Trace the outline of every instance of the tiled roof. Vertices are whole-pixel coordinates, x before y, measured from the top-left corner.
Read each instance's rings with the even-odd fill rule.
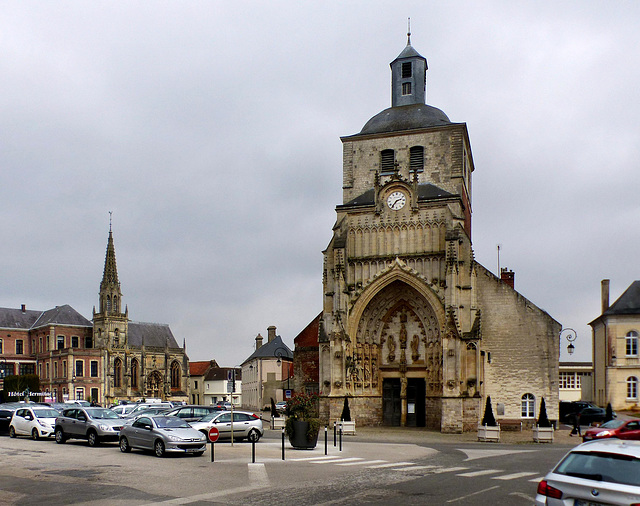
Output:
[[[189,363],[190,375],[193,376],[204,376],[211,367],[219,367],[215,360],[210,360],[208,361],[197,361]]]
[[[264,344],[259,348],[243,362],[243,364],[257,358],[280,358],[293,360],[293,353],[283,342],[280,336],[276,336],[271,342]]]
[[[640,281],[635,280],[626,290],[602,315],[640,314]]]
[[[167,324],[150,323],[142,322],[130,322],[128,326],[129,332],[128,341],[130,345],[136,346],[165,347],[176,349],[180,348]]]

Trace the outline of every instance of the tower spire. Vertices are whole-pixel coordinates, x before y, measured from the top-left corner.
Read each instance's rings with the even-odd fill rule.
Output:
[[[410,20],[410,16],[408,19],[408,23],[407,40],[407,46],[410,46],[411,44],[410,35],[411,37]]]
[[[100,285],[99,302],[99,313],[119,314],[121,305],[121,294],[118,276],[114,243],[113,239],[111,213],[109,212],[110,216],[109,231],[105,260],[103,275]]]

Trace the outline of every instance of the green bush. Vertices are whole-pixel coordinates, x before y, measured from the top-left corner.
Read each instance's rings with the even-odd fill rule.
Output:
[[[307,434],[307,440],[312,441],[320,429],[320,422],[317,411],[318,397],[316,394],[297,393],[291,399],[287,401],[287,410],[289,415],[285,423],[285,432],[289,438],[293,436],[293,422],[298,421],[309,422],[309,428]]]

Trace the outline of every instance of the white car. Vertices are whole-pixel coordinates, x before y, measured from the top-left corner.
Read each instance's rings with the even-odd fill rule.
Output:
[[[564,506],[568,505],[581,506],[621,505],[640,504],[640,441],[623,441],[611,438],[584,443],[572,449],[560,462],[539,484],[535,504],[541,506]]]
[[[239,441],[246,438],[251,442],[257,442],[264,433],[261,417],[253,413],[241,411],[233,411],[233,438]],[[198,421],[190,422],[190,426],[208,436],[209,431],[213,426],[219,430],[219,440],[231,439],[232,431],[231,417],[232,413],[227,411],[222,412],[213,412]]]
[[[109,408],[121,417],[125,417],[134,410],[137,406],[136,404],[120,404],[122,405],[115,406],[111,408]]]
[[[9,426],[9,437],[15,437],[18,435],[25,435],[30,436],[35,440],[45,437],[53,437],[55,430],[55,420],[60,414],[57,410],[44,406],[18,408],[14,413]]]

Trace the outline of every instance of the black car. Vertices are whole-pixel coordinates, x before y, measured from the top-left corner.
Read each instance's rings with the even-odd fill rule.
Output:
[[[570,415],[569,419],[571,424],[575,424],[577,418],[579,420],[580,425],[589,425],[593,423],[600,423],[606,420],[606,409],[603,408],[590,406],[582,409],[579,413]]]
[[[9,430],[9,426],[14,412],[18,409],[27,405],[25,403],[9,402],[0,404],[0,434],[8,435]]]
[[[561,401],[559,407],[559,418],[561,422],[566,423],[572,424],[574,421],[574,415],[581,412],[584,408],[597,408],[597,406],[591,402],[587,401]]]

